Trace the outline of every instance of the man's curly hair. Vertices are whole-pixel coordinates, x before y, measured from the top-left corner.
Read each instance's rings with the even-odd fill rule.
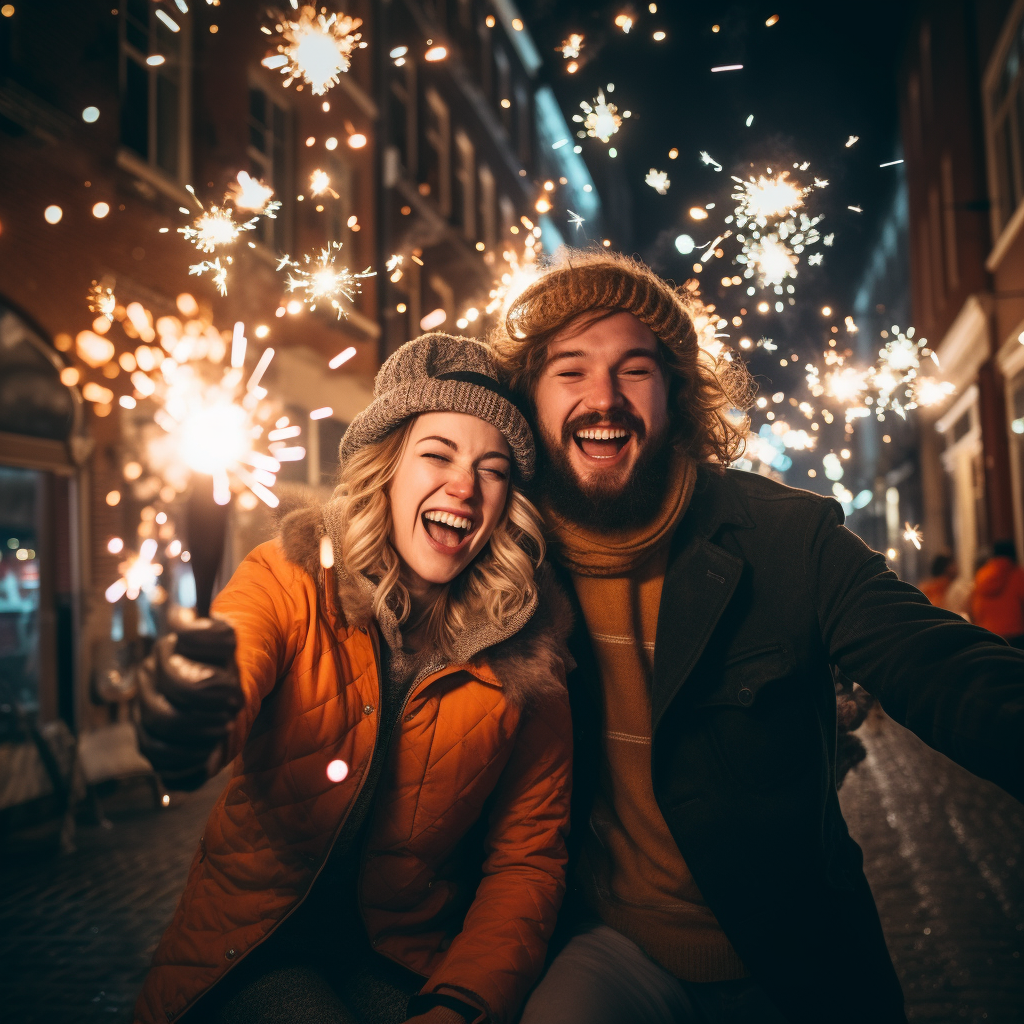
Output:
[[[693,292],[673,288],[640,262],[622,255],[596,250],[567,250],[559,254],[542,275],[510,303],[503,321],[491,339],[511,387],[528,398],[532,404],[537,381],[546,363],[548,345],[556,336],[578,324],[581,329],[600,318],[627,311],[650,328],[659,341],[659,349],[669,380],[669,409],[675,447],[699,462],[727,465],[740,456],[748,427],[747,410],[756,391],[751,377],[740,360],[719,352],[709,314]]]

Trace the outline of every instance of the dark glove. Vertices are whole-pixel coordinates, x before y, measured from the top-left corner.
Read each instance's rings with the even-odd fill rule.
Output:
[[[228,736],[232,723],[245,702],[234,659],[236,641],[233,628],[222,620],[200,619],[177,632],[161,638],[138,670],[139,700],[135,718],[140,750],[151,762],[169,789],[195,789],[206,780],[211,755]]]

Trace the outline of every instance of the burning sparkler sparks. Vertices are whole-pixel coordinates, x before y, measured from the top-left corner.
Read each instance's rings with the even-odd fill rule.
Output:
[[[226,257],[226,261],[223,265],[218,255],[213,261],[207,260],[189,266],[189,275],[201,276],[208,272],[212,272],[212,280],[218,292],[222,296],[227,295],[227,281],[228,267],[232,262],[231,257]]]
[[[700,151],[700,159],[705,165],[710,166],[717,172],[721,172],[723,169],[722,165],[705,151]]]
[[[192,226],[177,229],[185,239],[194,245],[200,252],[213,253],[217,247],[233,244],[242,232],[253,230],[259,221],[257,216],[245,222],[235,223],[231,208],[212,206],[208,211],[204,210],[195,220]]]
[[[658,170],[651,168],[645,178],[645,183],[654,189],[660,195],[666,195],[671,183],[667,172]]]
[[[338,199],[338,193],[331,188],[330,179],[329,175],[324,171],[320,169],[315,169],[310,176],[310,194],[314,197],[329,193],[333,198]]]
[[[607,101],[603,90],[599,90],[598,95],[592,103],[581,101],[580,106],[586,114],[586,118],[580,115],[574,115],[573,120],[583,124],[586,135],[598,139],[604,143],[608,143],[613,135],[619,131],[623,118],[619,115],[617,106]]]
[[[87,307],[90,312],[106,318],[108,322],[113,322],[116,305],[116,299],[112,289],[94,280],[90,287],[87,298]]]
[[[768,178],[761,174],[756,180],[752,177],[745,181],[735,176],[731,179],[739,184],[740,189],[731,196],[739,202],[735,211],[736,218],[743,217],[755,221],[763,226],[771,219],[784,218],[803,205],[803,197],[811,191],[811,187],[804,188],[788,180],[789,172],[785,170],[773,178]]]
[[[347,314],[341,300],[351,302],[361,290],[361,280],[376,275],[369,268],[359,273],[354,273],[347,268],[336,266],[337,253],[342,247],[342,243],[332,242],[316,256],[309,254],[303,256],[301,262],[292,260],[286,254],[279,263],[277,269],[290,268],[286,284],[289,292],[299,292],[310,311],[314,311],[321,302],[327,302],[336,312],[338,319]]]
[[[564,59],[569,60],[574,59],[579,57],[584,43],[584,35],[577,33],[571,33],[561,44],[559,49]]]
[[[579,214],[567,208],[567,212],[569,215],[569,224],[578,230],[585,223],[585,219]]]
[[[906,522],[903,534],[903,539],[908,542],[913,544],[918,551],[922,548],[923,535],[919,526],[913,526],[908,522]]]
[[[230,186],[224,199],[233,203],[234,207],[238,210],[265,216],[273,219],[281,206],[280,201],[271,201],[275,191],[260,180],[251,177],[245,170],[238,172],[236,182]]]
[[[315,6],[304,6],[299,10],[297,22],[282,14],[274,28],[284,39],[277,47],[277,54],[264,58],[263,65],[272,69],[280,68],[285,78],[285,88],[298,79],[309,85],[314,95],[323,95],[340,81],[340,74],[348,71],[354,50],[366,46],[358,30],[363,20],[342,14],[318,13]]]

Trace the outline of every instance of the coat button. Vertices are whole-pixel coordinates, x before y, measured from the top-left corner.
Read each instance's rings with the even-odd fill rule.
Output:
[[[227,950],[225,955],[227,959],[231,960],[234,959],[237,954],[236,949],[232,947]]]
[[[369,715],[374,711],[374,706],[367,704],[363,708],[364,714]]]
[[[737,696],[740,703],[745,706],[749,706],[753,702],[754,696],[752,690],[747,687],[743,687],[739,691]]]

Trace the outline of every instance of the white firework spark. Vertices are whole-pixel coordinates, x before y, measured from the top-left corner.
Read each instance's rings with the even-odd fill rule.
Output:
[[[318,96],[324,94],[340,81],[340,74],[348,71],[354,50],[367,46],[358,30],[363,20],[338,13],[329,15],[318,12],[316,6],[303,6],[298,13],[298,21],[282,15],[275,26],[283,41],[277,45],[277,53],[264,59],[263,65],[272,69],[280,68],[287,88],[293,81],[300,80],[309,85],[312,93]]]
[[[599,139],[604,143],[608,143],[613,135],[619,131],[622,123],[622,117],[619,113],[616,105],[607,101],[603,90],[599,90],[598,95],[592,103],[581,101],[580,106],[586,114],[586,118],[580,115],[574,115],[574,120],[582,123],[588,136]]]
[[[195,220],[192,226],[178,229],[185,239],[194,245],[200,252],[213,253],[217,247],[233,244],[242,232],[253,230],[259,221],[257,216],[245,222],[235,223],[231,209],[211,206],[210,210],[202,212]]]
[[[645,183],[654,189],[660,195],[666,195],[671,183],[667,172],[658,170],[651,168],[645,178]]]
[[[342,247],[341,243],[332,242],[315,256],[311,254],[304,255],[300,261],[293,261],[286,255],[280,261],[277,269],[290,268],[286,284],[289,292],[298,292],[311,312],[321,303],[328,303],[336,312],[338,319],[347,314],[341,300],[350,302],[361,292],[361,280],[376,275],[369,268],[359,273],[354,273],[347,268],[336,266],[337,253]]]
[[[567,60],[574,59],[579,57],[584,43],[584,35],[577,33],[571,33],[561,44],[557,49],[561,52],[563,58]]]

